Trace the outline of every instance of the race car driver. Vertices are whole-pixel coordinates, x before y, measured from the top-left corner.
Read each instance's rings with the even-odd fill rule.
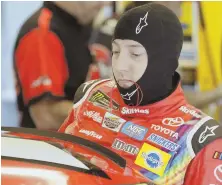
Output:
[[[198,185],[213,184],[218,185],[222,183],[222,125],[218,123],[210,117],[186,102],[180,83],[180,77],[176,70],[178,66],[178,59],[182,48],[183,36],[181,25],[176,15],[170,10],[162,5],[151,3],[130,10],[123,15],[118,22],[114,32],[112,46],[112,64],[114,80],[100,80],[90,81],[81,85],[75,95],[73,108],[68,117],[58,131],[85,138],[100,144],[114,151],[126,159],[127,163],[136,169],[151,181],[156,184],[173,184]]]
[[[117,23],[119,18],[116,15],[107,19],[95,30],[94,31],[93,37],[91,39],[91,51],[95,56],[95,60],[99,70],[99,74],[98,76],[103,79],[104,78],[109,78],[112,74],[111,56],[112,47],[111,42],[114,29]],[[192,105],[200,109],[204,109],[205,108],[211,104],[219,102],[222,97],[222,83],[215,88],[211,90],[202,92],[203,91],[195,91],[191,90],[188,88],[184,88],[184,94],[186,98],[189,103],[192,103]],[[170,9],[179,17],[180,8],[178,3],[177,2],[177,6],[174,1],[158,1],[158,4],[160,4],[164,5]],[[137,6],[143,5],[147,3],[147,1],[134,1],[128,5],[125,10],[129,10]],[[182,88],[184,87],[183,80],[183,78],[186,78],[186,73],[183,73],[179,68],[178,70],[181,76],[181,82]]]

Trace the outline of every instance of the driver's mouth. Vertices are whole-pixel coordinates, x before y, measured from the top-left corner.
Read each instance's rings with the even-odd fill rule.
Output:
[[[130,80],[122,79],[120,80],[118,80],[118,84],[123,88],[128,88],[132,86],[133,84],[134,83]]]

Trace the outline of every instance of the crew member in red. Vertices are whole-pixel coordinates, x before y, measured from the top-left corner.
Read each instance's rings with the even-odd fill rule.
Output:
[[[72,107],[72,103],[75,93],[80,85],[86,81],[86,79],[91,79],[96,77],[92,68],[93,60],[88,45],[91,33],[91,28],[92,22],[100,9],[104,6],[104,2],[94,2],[62,1],[46,1],[37,11],[26,20],[19,31],[16,41],[13,55],[14,57],[14,66],[17,94],[17,102],[20,115],[20,126],[25,127],[35,128],[43,130],[58,130],[58,129]]]
[[[112,44],[112,64],[114,80],[102,80],[90,81],[81,85],[75,95],[73,108],[68,117],[63,124],[59,131],[85,138],[100,144],[114,151],[126,159],[127,163],[137,170],[155,184],[163,184],[172,185],[176,184],[197,185],[213,184],[218,185],[222,183],[222,125],[218,123],[212,118],[187,103],[182,90],[180,82],[180,77],[176,70],[178,66],[178,59],[181,51],[183,40],[183,34],[180,22],[175,14],[165,6],[153,3],[130,9],[123,15],[118,22],[114,32]]]

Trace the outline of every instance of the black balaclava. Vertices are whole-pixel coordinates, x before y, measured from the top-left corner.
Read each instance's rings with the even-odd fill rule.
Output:
[[[139,91],[138,87],[134,85],[127,89],[120,87],[117,82],[117,86],[125,103],[132,106],[139,105],[145,105],[153,103],[163,99],[173,92],[177,85],[179,80],[179,75],[175,71],[178,66],[178,59],[182,48],[183,40],[183,33],[181,24],[176,15],[169,9],[162,5],[154,3],[150,3],[145,5],[134,8],[126,12],[119,20],[114,31],[113,40],[118,39],[125,39],[137,41],[145,48],[148,55],[148,65],[142,77],[136,82],[142,91]],[[136,93],[133,92],[137,89]]]

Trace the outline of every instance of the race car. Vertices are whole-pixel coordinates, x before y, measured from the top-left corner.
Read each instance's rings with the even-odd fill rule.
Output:
[[[102,146],[82,138],[66,134],[49,131],[44,131],[35,129],[23,128],[2,127],[1,137],[2,141],[1,154],[1,169],[2,185],[151,185],[154,183],[148,181],[138,172],[129,167],[123,158],[115,153]]]

